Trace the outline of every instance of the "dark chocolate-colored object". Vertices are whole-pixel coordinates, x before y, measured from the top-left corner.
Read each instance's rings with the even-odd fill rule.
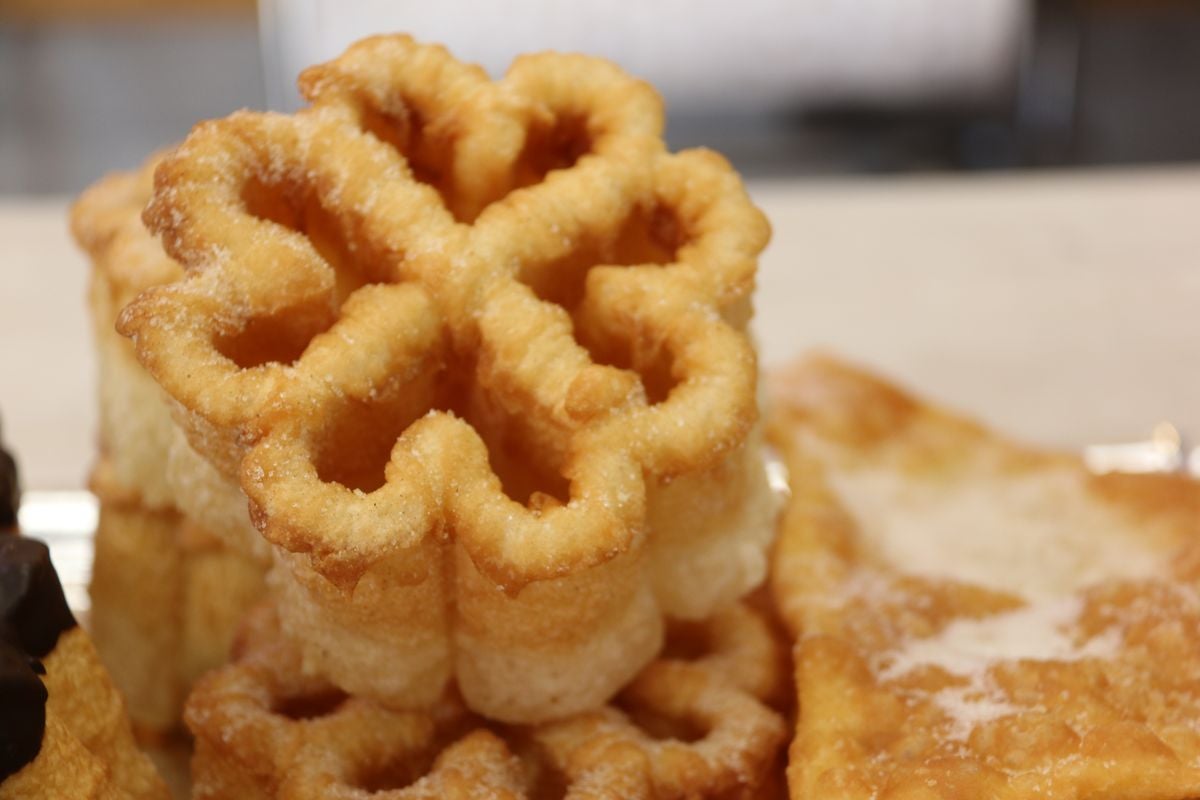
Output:
[[[48,547],[40,541],[16,536],[2,536],[0,540],[0,782],[37,757],[44,733],[47,692],[38,675],[45,673],[41,660],[53,650],[61,634],[75,626],[76,622],[67,605],[59,579],[50,559]]]
[[[34,658],[42,658],[52,651],[61,633],[72,628],[77,624],[66,602],[58,576],[51,561],[47,545],[39,540],[23,537],[0,537],[0,635]]]
[[[44,734],[47,691],[32,666],[28,657],[4,641],[0,641],[0,783],[35,759],[39,752]]]
[[[19,478],[14,458],[0,444],[0,533],[10,529],[15,529],[17,522],[17,513],[20,502],[20,489]]]

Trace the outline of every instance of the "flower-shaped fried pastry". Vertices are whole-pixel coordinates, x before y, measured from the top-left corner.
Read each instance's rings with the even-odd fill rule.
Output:
[[[313,106],[292,116],[244,112],[199,126],[159,169],[145,219],[188,273],[183,281],[152,289],[125,310],[119,325],[134,341],[140,359],[176,402],[192,447],[248,494],[253,520],[280,555],[283,629],[304,644],[306,663],[345,690],[399,707],[429,706],[453,676],[471,709],[511,722],[540,721],[599,706],[653,657],[661,645],[663,617],[702,618],[760,582],[775,512],[758,451],[755,354],[745,330],[756,262],[769,230],[725,161],[708,151],[665,152],[660,101],[648,86],[593,58],[552,54],[521,57],[499,83],[436,48],[393,35],[363,40],[334,62],[305,71],[299,84]]]

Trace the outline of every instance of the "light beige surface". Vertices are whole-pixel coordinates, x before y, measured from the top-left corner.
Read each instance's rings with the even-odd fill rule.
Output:
[[[752,192],[776,229],[760,275],[757,325],[766,364],[779,363],[808,346],[824,346],[874,366],[942,401],[969,410],[1026,439],[1067,446],[1144,436],[1160,418],[1200,436],[1200,169],[1023,176],[874,179],[753,184]],[[0,289],[0,406],[6,439],[19,451],[29,488],[67,488],[81,485],[94,451],[93,367],[84,312],[85,264],[66,233],[66,199],[39,201],[0,198],[0,236],[5,256]]]

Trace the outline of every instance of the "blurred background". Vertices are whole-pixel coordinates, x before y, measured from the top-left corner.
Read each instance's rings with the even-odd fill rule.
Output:
[[[294,107],[293,78],[300,67],[335,54],[360,34],[379,29],[403,29],[439,42],[497,74],[516,52],[539,48],[576,49],[607,55],[660,86],[670,106],[669,139],[675,148],[703,142],[724,152],[750,178],[814,174],[990,170],[1032,167],[1200,161],[1200,2],[977,0],[742,0],[737,4],[682,0],[559,3],[555,0],[423,3],[392,0],[211,0],[0,0],[0,194],[75,193],[110,169],[135,166],[147,152],[181,138],[195,121],[242,107]]]
[[[90,267],[66,230],[71,198],[106,172],[135,167],[151,151],[180,140],[195,122],[243,107],[289,109],[299,104],[292,81],[302,67],[334,56],[367,32],[407,30],[499,75],[516,53],[541,49],[579,50],[607,56],[659,87],[668,104],[668,141],[674,149],[703,143],[729,155],[775,230],[760,263],[755,322],[762,363],[770,368],[815,345],[842,353],[1028,440],[1068,447],[1138,439],[1164,419],[1192,437],[1200,434],[1200,373],[1187,367],[1196,361],[1195,311],[1200,303],[1200,224],[1200,2],[1141,0],[594,0],[438,0],[0,0],[0,234],[6,265],[0,287],[0,411],[33,488],[77,488],[94,456],[94,363],[84,302]]]

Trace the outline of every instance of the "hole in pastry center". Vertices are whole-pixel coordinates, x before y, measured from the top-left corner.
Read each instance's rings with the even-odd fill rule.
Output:
[[[552,121],[533,124],[527,132],[525,143],[514,170],[515,189],[541,182],[551,171],[573,167],[580,158],[592,151],[593,143],[586,115],[572,114],[561,114],[554,117]]]
[[[252,180],[243,188],[243,199],[247,212],[263,220],[274,223],[306,237],[320,256],[333,269],[335,280],[333,307],[340,307],[355,290],[369,283],[386,282],[392,269],[388,257],[374,251],[367,242],[351,240],[344,235],[344,222],[325,209],[312,189],[306,186]]]
[[[405,789],[418,782],[432,770],[435,758],[435,754],[431,748],[426,748],[418,753],[407,753],[381,763],[368,764],[359,769],[353,782],[356,788],[369,793],[380,793]]]
[[[391,393],[371,402],[347,398],[327,426],[316,454],[315,464],[319,478],[326,482],[335,482],[352,489],[369,492],[379,489],[385,482],[385,469],[395,442],[407,427],[427,410],[419,403],[413,404],[410,393]]]
[[[389,145],[403,156],[415,180],[432,187],[439,193],[445,206],[459,222],[471,222],[463,213],[452,184],[453,144],[452,138],[431,134],[426,116],[412,102],[398,101],[396,105],[400,110],[396,113],[383,113],[370,102],[363,100],[361,104],[363,109],[360,123],[363,129]]]
[[[647,264],[668,265],[676,260],[678,251],[687,241],[686,232],[675,211],[663,204],[647,209],[638,209],[625,220],[614,235],[604,238],[592,238],[579,243],[566,257],[547,263],[523,265],[517,276],[519,280],[529,286],[540,299],[561,306],[571,313],[577,308],[584,297],[588,272],[596,265],[629,266]]]
[[[578,341],[589,353],[595,363],[635,372],[641,381],[648,404],[655,405],[665,401],[678,382],[672,371],[673,360],[669,351],[661,345],[646,353],[634,353],[630,343],[604,337],[577,334]]]
[[[293,306],[272,315],[250,318],[239,331],[216,337],[213,344],[219,352],[244,370],[270,363],[293,364],[298,360],[314,337],[328,329],[332,324],[327,306],[321,302]]]
[[[675,208],[659,203],[652,207],[638,209],[625,220],[613,236],[603,239],[592,239],[581,243],[566,257],[548,263],[523,265],[517,276],[539,299],[565,308],[575,320],[576,338],[596,363],[633,371],[639,376],[649,403],[656,404],[664,401],[678,382],[673,374],[673,360],[665,347],[641,347],[635,353],[634,331],[629,331],[620,339],[595,332],[579,320],[579,309],[585,295],[588,272],[595,266],[669,265],[676,261],[679,249],[687,243],[689,235]]]
[[[337,312],[352,293],[366,284],[384,280],[389,270],[384,259],[372,256],[370,249],[359,243],[352,243],[342,236],[339,221],[322,207],[311,190],[252,179],[243,189],[243,201],[248,214],[305,236],[320,256],[333,271],[334,281],[332,296],[310,296],[269,314],[250,318],[239,329],[217,337],[213,343],[218,351],[242,368],[251,368],[270,363],[293,364],[300,358],[314,337],[330,328],[337,319]]]
[[[708,734],[707,730],[688,720],[666,715],[619,697],[615,704],[644,734],[657,741],[673,741],[690,744],[703,740]]]
[[[548,766],[539,764],[540,769],[537,769],[532,778],[529,793],[530,800],[566,800],[568,791],[571,787],[571,781],[563,773]],[[536,764],[540,757],[535,755],[531,760]]]
[[[429,366],[410,382],[376,394],[369,402],[346,397],[327,422],[314,458],[319,479],[366,492],[382,487],[394,444],[411,424],[432,410],[449,412],[470,424],[486,444],[490,469],[498,476],[505,493],[512,499],[539,510],[569,500],[569,484],[531,435],[526,421],[499,408],[474,381],[474,364],[461,359],[431,359]]]
[[[667,633],[666,641],[660,658],[685,661],[696,661],[709,655],[712,651],[711,635],[705,623],[686,621],[672,621]]]
[[[314,719],[330,715],[336,711],[348,698],[347,694],[339,690],[331,688],[320,691],[281,698],[272,707],[273,712],[293,720],[301,721]]]

